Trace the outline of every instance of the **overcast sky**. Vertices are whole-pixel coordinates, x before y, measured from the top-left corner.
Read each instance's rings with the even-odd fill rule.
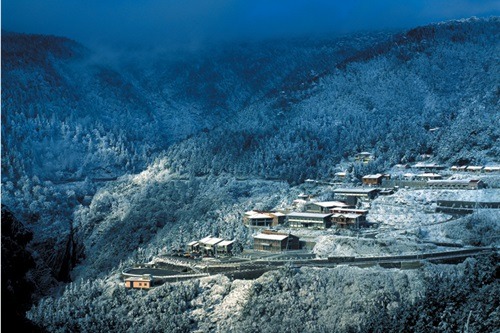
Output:
[[[484,17],[500,14],[500,0],[294,0],[93,0],[2,0],[2,28],[9,31],[32,33],[51,34],[69,37],[85,44],[103,43],[112,45],[163,44],[193,46],[211,41],[257,38],[296,37],[317,34],[342,34],[362,30],[375,30],[412,27],[430,23],[473,16]]]

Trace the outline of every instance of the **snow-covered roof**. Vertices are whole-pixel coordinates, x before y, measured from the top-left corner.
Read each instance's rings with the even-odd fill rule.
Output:
[[[257,235],[254,235],[253,237],[254,239],[271,240],[278,240],[280,241],[285,239],[289,236],[288,235],[278,234],[265,234],[261,233]]]
[[[340,213],[343,211],[345,211],[351,213],[356,213],[361,214],[363,215],[368,213],[368,210],[363,209],[359,209],[343,208],[334,208],[333,211],[335,213]]]
[[[349,206],[345,203],[340,201],[328,201],[326,202],[314,202],[310,204],[312,204],[320,206],[325,208],[336,207],[340,207]]]
[[[481,180],[477,179],[456,179],[452,180],[430,180],[426,183],[430,185],[435,184],[449,184],[451,185],[456,184],[456,185],[460,184],[464,184],[464,185],[468,184],[472,182],[478,182]]]
[[[244,213],[244,214],[248,216],[256,214],[258,214],[258,212],[253,210],[251,210]]]
[[[469,166],[468,165],[467,170],[472,170],[476,171],[484,169],[483,168],[483,166]]]
[[[418,163],[412,166],[415,168],[445,168],[443,167],[445,166],[434,163]]]
[[[377,179],[383,177],[383,175],[381,174],[373,174],[369,175],[366,175],[361,178],[365,179]]]
[[[188,246],[192,246],[198,244],[198,241],[193,241],[189,243],[188,242]]]
[[[485,166],[484,169],[484,171],[500,171],[500,166]]]
[[[269,214],[265,213],[257,213],[255,214],[251,215],[250,214],[249,219],[267,219],[272,218],[274,217]]]
[[[271,213],[271,214],[277,217],[287,216],[286,215],[286,214],[279,212],[275,212]]]
[[[339,193],[356,194],[368,194],[379,190],[375,189],[357,188],[350,188],[352,189],[344,188],[339,188],[337,189],[336,189],[332,192],[339,194]]]
[[[355,219],[360,217],[363,215],[361,214],[348,213],[346,214],[339,213],[337,213],[331,216],[335,218],[340,217],[342,217]]]
[[[222,241],[224,240],[220,238],[218,238],[207,237],[203,239],[198,242],[205,244],[206,245],[213,245],[217,244]]]
[[[293,212],[286,215],[289,217],[305,217],[320,218],[324,218],[329,216],[332,214],[317,213],[299,212]]]
[[[217,246],[227,246],[232,244],[236,241],[232,240],[231,241],[225,240],[223,240],[223,241],[217,244]]]
[[[433,173],[421,173],[423,174],[418,174],[417,177],[424,177],[422,178],[429,177],[427,178],[443,177],[439,174]]]

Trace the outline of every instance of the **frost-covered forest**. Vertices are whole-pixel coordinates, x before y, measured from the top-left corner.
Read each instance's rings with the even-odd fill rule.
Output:
[[[21,34],[2,31],[2,204],[24,224],[32,238],[26,247],[34,263],[29,268],[29,280],[35,287],[29,319],[51,331],[240,331],[276,330],[277,322],[290,327],[290,331],[384,331],[389,322],[417,331],[429,324],[437,331],[479,331],[498,322],[498,301],[488,302],[485,295],[498,295],[498,281],[494,277],[495,258],[472,260],[456,267],[430,265],[418,271],[289,268],[264,275],[256,281],[231,281],[219,276],[197,282],[165,285],[151,292],[128,294],[116,277],[122,268],[151,259],[209,234],[237,240],[245,246],[251,246],[251,233],[241,222],[244,210],[282,208],[308,189],[301,183],[308,178],[330,180],[347,166],[356,181],[362,174],[382,172],[397,163],[414,163],[427,153],[436,164],[498,164],[500,160],[499,62],[500,20],[495,17],[440,23],[404,31],[358,34],[335,38],[287,40],[223,44],[216,47],[179,54],[103,54],[63,37]],[[481,213],[449,224],[412,229],[408,237],[420,240],[439,239],[471,245],[496,245],[479,236],[498,232],[498,214]],[[365,246],[329,234],[318,241],[316,253],[366,254],[382,243],[390,245],[379,252],[402,252],[400,244],[376,240]],[[403,212],[387,209],[383,198],[374,204],[371,221],[401,226],[425,219],[424,205],[411,207]],[[468,286],[454,294],[474,296],[485,317],[478,317],[474,303],[444,292],[450,286]],[[376,159],[368,165],[348,163],[359,151],[371,151]],[[402,191],[401,200],[424,200]],[[434,215],[432,222],[444,222],[447,216]],[[486,267],[484,275],[477,276],[477,267]],[[433,310],[420,311],[432,302]],[[471,279],[484,279],[471,286]],[[329,199],[327,191],[320,194]]]

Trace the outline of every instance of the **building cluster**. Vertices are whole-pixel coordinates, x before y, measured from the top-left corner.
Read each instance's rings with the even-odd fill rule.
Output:
[[[225,239],[209,236],[197,241],[193,241],[187,244],[187,253],[191,256],[214,256],[214,257],[227,255],[231,255],[235,244],[235,240],[223,240]]]
[[[303,206],[303,211],[294,211],[286,213],[257,211],[253,210],[245,213],[243,220],[245,225],[252,227],[275,227],[282,224],[287,223],[290,228],[303,228],[320,230],[329,228],[335,225],[342,228],[347,227],[354,227],[358,228],[366,224],[366,217],[369,210],[359,209],[355,208],[359,201],[368,201],[374,199],[381,190],[372,188],[343,188],[334,190],[335,197],[340,199],[336,201],[312,201],[310,197],[301,194],[298,199],[294,200],[292,207],[296,207],[299,203]]]

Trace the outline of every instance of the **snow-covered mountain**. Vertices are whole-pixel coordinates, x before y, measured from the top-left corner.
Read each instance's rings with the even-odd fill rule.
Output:
[[[34,234],[29,247],[38,268],[33,276],[42,295],[61,283],[74,280],[77,290],[106,290],[105,279],[125,265],[150,259],[190,240],[214,233],[247,244],[251,237],[241,223],[241,212],[250,209],[271,209],[289,202],[304,190],[301,184],[306,178],[331,179],[357,151],[371,151],[376,161],[352,169],[354,175],[383,171],[395,163],[417,162],[422,154],[432,155],[431,160],[443,164],[500,163],[499,61],[500,19],[467,19],[415,28],[406,32],[362,34],[319,40],[284,40],[253,43],[230,43],[194,52],[173,55],[152,51],[145,55],[127,54],[109,57],[65,38],[2,32],[2,201]],[[257,315],[248,310],[235,328]],[[80,284],[85,279],[98,278],[98,285]],[[411,274],[407,277],[388,277],[385,281],[416,278]],[[285,285],[301,278],[280,277]],[[38,309],[55,311],[51,302]],[[189,301],[201,296],[193,291]],[[246,298],[260,305],[261,299]],[[67,292],[65,297],[71,298],[75,290]],[[402,295],[405,301],[416,295]]]

